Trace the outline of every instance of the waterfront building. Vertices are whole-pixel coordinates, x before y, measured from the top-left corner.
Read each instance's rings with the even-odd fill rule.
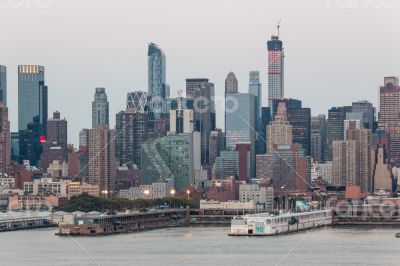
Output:
[[[92,128],[94,128],[98,126],[99,125],[104,125],[108,126],[109,124],[109,104],[105,90],[105,88],[95,88],[94,100],[92,103]]]
[[[88,183],[94,185],[98,185],[101,196],[107,198],[111,197],[115,191],[116,160],[115,155],[115,142],[110,140],[115,139],[115,130],[109,128],[105,125],[100,125],[88,131],[88,158],[90,158],[90,162],[88,166]]]
[[[7,106],[7,70],[6,66],[0,65],[0,101],[3,102],[4,106]]]
[[[36,179],[30,182],[25,182],[24,185],[24,193],[36,196],[38,195],[43,196],[58,195],[56,196],[66,197],[67,195],[67,188],[69,181],[67,180],[54,181],[52,178],[43,178],[39,179]]]
[[[273,35],[267,43],[268,57],[268,106],[272,108],[274,98],[275,99],[280,99],[284,98],[284,58],[283,41],[279,40],[279,36],[275,36]]]
[[[397,77],[385,77],[384,82],[384,86],[380,86],[380,107],[378,115],[378,128],[389,133],[390,138],[389,157],[390,163],[399,167],[400,163],[400,88],[399,83]]]
[[[171,180],[164,182],[160,182],[154,183],[147,185],[141,185],[137,187],[132,187],[128,189],[120,190],[119,193],[119,197],[132,200],[139,199],[159,199],[169,197],[173,197],[175,192],[174,186],[174,182]]]
[[[69,199],[74,196],[78,196],[84,193],[85,193],[91,196],[98,197],[100,196],[99,186],[97,185],[93,185],[85,183],[77,182],[69,182],[67,188],[67,195],[68,199]]]
[[[21,164],[23,160],[30,160],[30,165],[36,165],[43,150],[42,143],[46,140],[46,135],[48,112],[48,88],[45,84],[44,75],[44,67],[37,65],[18,65],[18,114],[19,146],[19,161]]]
[[[259,184],[240,184],[239,187],[239,200],[242,202],[246,202],[253,201],[256,207],[261,207],[266,211],[272,211],[273,209],[273,201],[274,195],[273,188],[271,187],[260,186]]]
[[[215,96],[214,88],[214,84],[210,83],[208,79],[186,79],[186,98],[193,99],[194,121],[194,130],[200,132],[201,140],[201,165],[209,165],[209,136],[211,131],[216,127]]]

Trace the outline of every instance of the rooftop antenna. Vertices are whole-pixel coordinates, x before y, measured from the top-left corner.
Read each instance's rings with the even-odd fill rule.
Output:
[[[277,35],[279,40],[280,32],[280,26],[282,18],[280,18],[277,24],[277,32],[278,34]]]

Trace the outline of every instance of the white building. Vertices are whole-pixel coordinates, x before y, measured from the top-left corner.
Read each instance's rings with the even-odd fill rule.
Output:
[[[212,200],[210,201],[204,200],[200,200],[200,209],[217,209],[219,210],[223,209],[230,210],[243,210],[254,209],[255,207],[255,203],[253,200],[242,202],[244,201],[233,201],[221,202]]]
[[[132,200],[137,199],[153,199],[169,197],[174,196],[175,191],[173,185],[173,181],[171,180],[167,182],[154,183],[150,185],[142,185],[139,187],[131,187],[130,189],[124,190],[120,190],[119,192],[119,196],[120,198],[124,198]]]
[[[315,173],[316,176],[321,178],[330,184],[334,183],[333,182],[332,175],[332,161],[328,161],[324,163],[314,163]]]
[[[258,206],[263,208],[267,210],[272,210],[273,206],[273,199],[274,195],[273,188],[271,187],[264,187],[257,184],[240,184],[239,187],[239,200],[243,202],[254,201],[254,203]]]
[[[68,185],[70,181],[64,180],[57,181],[53,181],[52,178],[42,178],[40,179],[36,179],[30,182],[24,182],[24,193],[34,195],[52,195],[67,196],[67,185]]]

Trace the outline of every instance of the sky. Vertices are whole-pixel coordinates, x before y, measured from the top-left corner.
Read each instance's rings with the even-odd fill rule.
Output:
[[[313,114],[326,114],[329,107],[348,105],[353,101],[368,100],[376,105],[378,101],[378,88],[383,82],[384,76],[398,76],[400,72],[400,36],[397,29],[400,0],[305,0],[301,1],[285,0],[157,0],[0,0],[0,65],[6,65],[8,70],[8,106],[12,132],[17,130],[18,108],[17,65],[22,64],[37,64],[45,66],[45,79],[49,89],[49,118],[56,109],[68,120],[69,142],[77,145],[79,130],[91,127],[91,101],[96,87],[105,87],[110,105],[110,125],[115,127],[115,113],[125,109],[126,95],[129,91],[147,90],[147,44],[153,41],[165,51],[167,66],[167,82],[170,86],[172,97],[179,90],[185,91],[185,78],[209,78],[215,85],[216,97],[224,96],[224,82],[228,72],[233,71],[238,78],[240,91],[247,92],[249,71],[260,70],[263,87],[263,104],[267,104],[267,59],[266,42],[276,31],[276,23],[281,20],[280,37],[285,45],[285,97],[301,99],[305,107],[311,107]],[[224,121],[223,105],[217,105],[217,126],[223,129]]]

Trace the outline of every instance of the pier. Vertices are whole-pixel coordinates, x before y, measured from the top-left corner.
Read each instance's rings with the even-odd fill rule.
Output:
[[[47,217],[30,217],[28,218],[20,218],[8,219],[0,220],[0,232],[8,231],[21,230],[40,228],[51,227],[56,225]]]
[[[169,210],[129,213],[111,215],[101,214],[97,214],[93,215],[89,214],[85,214],[81,216],[74,216],[71,214],[64,215],[64,222],[59,224],[59,229],[57,235],[86,236],[108,235],[110,234],[136,232],[140,231],[170,227],[175,227],[188,225],[189,221],[189,209],[173,209]]]

